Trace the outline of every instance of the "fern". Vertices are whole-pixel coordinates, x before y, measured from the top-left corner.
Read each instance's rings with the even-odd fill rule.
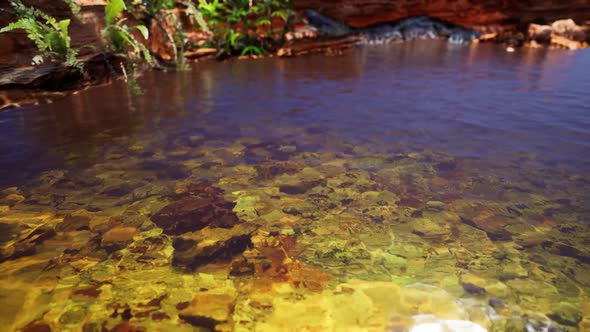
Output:
[[[67,65],[82,70],[82,63],[77,59],[78,49],[71,49],[71,40],[69,34],[70,19],[58,20],[35,8],[26,6],[19,0],[10,0],[11,4],[18,16],[18,20],[1,29],[0,33],[8,32],[17,29],[25,30],[29,39],[34,42],[41,55],[34,57],[33,64],[40,64],[44,58],[57,58],[62,61]]]
[[[79,14],[79,13],[81,9],[79,5],[73,0],[63,0],[70,8],[71,12],[75,15]]]

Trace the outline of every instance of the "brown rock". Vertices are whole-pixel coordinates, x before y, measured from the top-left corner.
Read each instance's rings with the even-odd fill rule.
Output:
[[[537,42],[546,43],[550,42],[553,30],[551,26],[545,25],[534,24],[530,24],[528,30],[528,38]]]
[[[160,57],[162,60],[169,61],[175,61],[176,54],[173,46],[174,44],[174,36],[178,32],[174,23],[180,16],[180,12],[177,10],[164,10],[157,14],[155,18],[151,20],[149,44],[149,50]]]
[[[0,248],[0,262],[7,260],[35,254],[37,250],[37,246],[41,244],[48,239],[53,237],[57,234],[53,228],[46,226],[41,226],[27,233],[22,234],[20,238],[12,245]]]
[[[230,229],[216,228],[207,228],[203,229],[197,233],[183,235],[175,239],[173,243],[174,251],[172,264],[177,267],[191,270],[214,261],[230,259],[252,245],[251,240],[251,235],[256,229],[255,225],[247,224],[240,224]]]
[[[24,201],[25,197],[22,195],[18,193],[11,193],[2,198],[0,198],[0,205],[7,205],[11,207],[16,205]]]
[[[551,26],[554,33],[561,36],[565,37],[574,41],[581,42],[585,41],[587,37],[586,32],[582,27],[577,25],[572,19],[565,19],[563,20],[559,20],[554,22]]]
[[[446,225],[440,225],[426,218],[419,218],[411,221],[411,225],[413,230],[413,233],[419,236],[428,240],[440,242],[447,240],[449,237],[451,232],[450,228]]]
[[[132,242],[133,238],[137,233],[137,229],[134,227],[115,227],[104,234],[102,238],[102,243],[119,243]]]
[[[294,56],[317,53],[337,54],[356,45],[361,41],[361,37],[357,36],[350,36],[336,39],[322,40],[315,39],[295,41],[287,44],[277,51],[277,56]]]
[[[61,223],[56,225],[55,230],[61,232],[65,232],[83,230],[89,230],[90,222],[92,218],[92,214],[86,210],[82,209],[71,213],[66,215]]]
[[[50,332],[52,331],[50,325],[42,321],[33,321],[25,326],[20,330],[23,332]]]
[[[477,214],[472,217],[461,216],[461,221],[468,225],[479,229],[487,233],[488,237],[493,241],[504,241],[512,239],[510,232],[505,229],[506,226],[511,224],[511,220],[509,218],[499,215],[498,215],[491,211],[484,210]]]
[[[168,205],[151,217],[151,219],[157,226],[162,228],[166,234],[173,235],[178,235],[199,230],[208,226],[228,228],[240,222],[233,210],[235,204],[225,200],[221,197],[210,196],[208,197],[187,197],[181,200]]]
[[[232,312],[235,305],[235,299],[233,296],[226,294],[197,294],[193,299],[189,307],[182,310],[179,314],[180,318],[195,326],[207,328],[211,330],[219,331],[224,329],[221,325],[230,321]]]
[[[577,50],[585,47],[584,43],[573,40],[567,37],[555,34],[551,34],[551,43],[558,46],[571,50]]]
[[[577,248],[569,244],[551,241],[547,240],[541,244],[542,248],[551,253],[556,255],[569,257],[577,259],[583,263],[590,264],[590,250],[583,248]]]
[[[230,275],[235,276],[251,275],[254,274],[255,270],[255,264],[252,262],[246,259],[245,257],[241,256],[233,260],[231,266]]]
[[[325,186],[327,181],[324,179],[319,179],[317,180],[296,182],[298,183],[283,184],[279,186],[279,191],[286,194],[295,195],[302,194],[308,191],[317,186]]]

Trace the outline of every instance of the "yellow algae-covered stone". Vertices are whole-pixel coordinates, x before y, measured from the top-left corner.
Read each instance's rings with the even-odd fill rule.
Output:
[[[12,193],[7,195],[2,198],[0,198],[0,204],[5,205],[13,206],[18,204],[24,201],[26,198],[22,195],[18,193]]]
[[[434,314],[442,318],[456,318],[459,313],[457,306],[454,301],[455,300],[449,293],[442,289],[426,284],[416,283],[404,287],[402,300],[401,302],[405,310],[404,314],[414,315],[423,314]]]
[[[116,227],[111,229],[104,234],[102,238],[103,243],[123,242],[127,242],[132,241],[134,237],[137,233],[137,229],[134,227]]]
[[[233,210],[240,218],[244,218],[248,220],[252,220],[258,217],[256,206],[257,202],[260,200],[260,196],[241,196],[236,200],[236,204]]]
[[[450,228],[445,224],[441,225],[432,221],[432,220],[425,218],[419,218],[411,222],[411,226],[415,234],[427,240],[432,241],[443,241],[449,238],[450,232]]]
[[[203,293],[195,295],[195,296],[188,307],[179,312],[179,317],[194,326],[212,329],[216,331],[231,331],[230,324],[231,316],[235,302],[235,296],[224,294],[218,294]]]
[[[399,310],[401,305],[402,295],[402,289],[397,284],[390,282],[361,282],[357,283],[349,284],[349,286],[360,291],[371,299],[373,306],[386,315],[400,311]]]
[[[0,216],[0,223],[18,224],[33,225],[54,225],[63,220],[61,217],[56,217],[54,212],[48,210],[37,212],[29,212],[25,211],[11,210],[10,213],[2,216]]]
[[[460,279],[461,283],[466,284],[470,284],[476,287],[483,289],[489,284],[488,280],[472,274],[464,274],[460,276]]]
[[[277,298],[273,301],[273,312],[267,319],[257,324],[255,331],[365,331],[384,331],[386,324],[385,312],[374,305],[372,299],[361,290],[351,292],[335,293],[328,291],[315,295],[304,296],[299,302],[291,299]]]

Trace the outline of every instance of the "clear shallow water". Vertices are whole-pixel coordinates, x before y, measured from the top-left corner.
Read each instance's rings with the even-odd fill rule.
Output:
[[[417,42],[405,44],[363,48],[339,57],[314,56],[298,58],[199,64],[189,73],[149,72],[141,79],[146,91],[143,97],[130,97],[120,84],[93,89],[52,104],[4,112],[0,120],[3,173],[1,179],[8,182],[24,167],[36,168],[47,161],[58,163],[64,158],[52,152],[55,148],[63,150],[97,144],[96,134],[107,133],[126,139],[139,139],[157,132],[166,141],[207,123],[225,127],[216,131],[216,135],[231,137],[242,133],[257,138],[302,139],[309,130],[350,144],[362,144],[376,151],[437,149],[459,156],[513,163],[524,155],[539,161],[538,167],[568,167],[579,172],[590,173],[590,81],[587,77],[590,60],[589,52],[569,52],[526,49],[512,55],[492,45],[456,46],[441,42]],[[281,131],[281,127],[296,127],[297,133]]]
[[[131,97],[121,83],[91,89],[50,104],[0,112],[0,184],[4,187],[0,224],[5,231],[0,273],[5,281],[2,289],[11,315],[2,315],[5,326],[46,325],[56,330],[128,324],[150,330],[169,328],[192,330],[199,326],[251,330],[304,329],[315,330],[409,328],[416,314],[434,314],[437,318],[468,319],[494,329],[517,331],[524,324],[558,324],[571,330],[590,319],[586,293],[590,290],[589,202],[590,194],[590,53],[525,49],[512,54],[492,45],[455,46],[432,41],[361,48],[337,57],[319,56],[196,64],[190,73],[147,72],[140,80],[146,94]],[[342,301],[352,303],[366,313],[338,309]],[[219,250],[203,250],[199,245],[214,238]],[[214,317],[208,305],[233,313]],[[38,300],[34,310],[24,310],[26,300]],[[327,320],[314,307],[342,319]],[[162,297],[149,312],[144,303]],[[299,323],[298,315],[311,318]]]

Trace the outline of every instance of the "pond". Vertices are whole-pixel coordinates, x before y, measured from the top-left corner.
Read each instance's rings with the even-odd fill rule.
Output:
[[[196,63],[189,72],[148,71],[139,79],[144,94],[132,96],[122,82],[83,91],[52,103],[0,112],[0,229],[0,282],[1,326],[28,331],[281,331],[409,331],[416,323],[468,320],[493,331],[573,330],[590,326],[590,77],[590,53],[528,48],[510,54],[494,44],[454,45],[439,41],[416,41],[400,44],[361,47],[339,55]]]

